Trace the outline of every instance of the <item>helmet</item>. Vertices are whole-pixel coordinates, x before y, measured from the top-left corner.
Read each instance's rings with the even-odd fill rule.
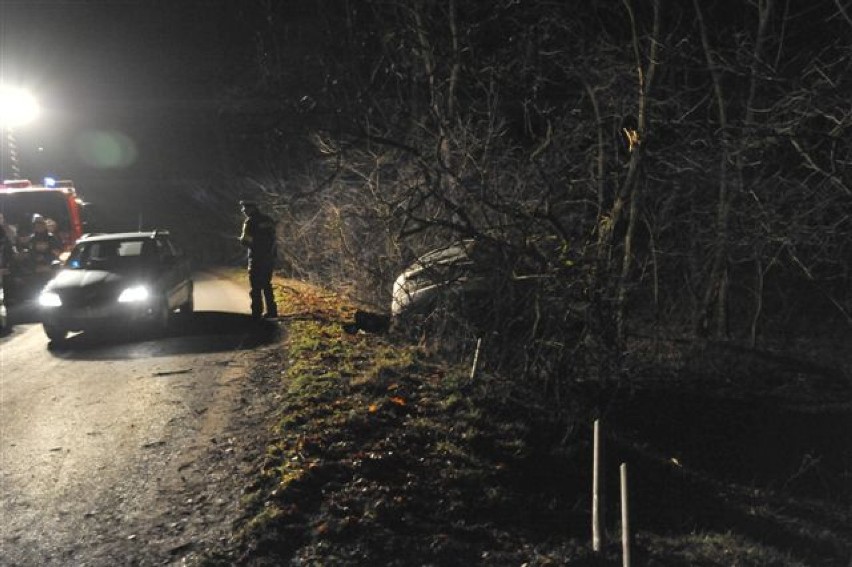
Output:
[[[32,216],[32,221],[31,219],[32,224],[40,223],[44,223],[46,222],[44,217],[40,214],[37,213]]]
[[[244,209],[258,209],[258,206],[256,202],[246,200],[243,200],[239,201],[240,206]]]

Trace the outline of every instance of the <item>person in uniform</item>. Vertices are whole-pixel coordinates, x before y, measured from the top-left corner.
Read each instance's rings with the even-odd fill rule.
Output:
[[[253,318],[274,318],[278,316],[271,280],[277,255],[276,224],[272,218],[260,212],[258,205],[250,201],[240,201],[241,210],[245,217],[241,234],[239,238],[240,243],[248,249],[248,271],[250,286],[251,312]]]
[[[5,290],[6,280],[6,275],[15,258],[17,252],[15,246],[15,242],[16,238],[5,222],[4,216],[0,212],[0,288]]]
[[[32,218],[32,233],[27,239],[27,249],[30,255],[29,260],[34,271],[42,273],[48,271],[52,266],[54,261],[58,261],[63,249],[62,242],[54,233],[50,232],[45,218],[39,214],[34,214]]]

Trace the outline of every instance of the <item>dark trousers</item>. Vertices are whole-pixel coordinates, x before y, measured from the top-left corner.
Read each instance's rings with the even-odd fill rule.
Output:
[[[274,297],[271,281],[273,271],[272,267],[254,265],[249,268],[250,294],[252,317],[259,317],[262,315],[277,317],[277,308]],[[263,310],[265,300],[266,311]]]

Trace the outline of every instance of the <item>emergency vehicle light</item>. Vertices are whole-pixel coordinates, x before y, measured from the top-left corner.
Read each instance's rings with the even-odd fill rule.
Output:
[[[52,187],[56,186],[56,179],[52,177],[45,177],[44,180],[44,185],[47,187]]]
[[[2,184],[7,188],[27,188],[33,186],[29,180],[13,179],[14,180],[5,180]]]

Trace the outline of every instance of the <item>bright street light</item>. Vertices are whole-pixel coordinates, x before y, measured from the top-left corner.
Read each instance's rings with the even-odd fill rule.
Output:
[[[5,132],[5,144],[11,176],[15,178],[20,178],[20,171],[17,145],[15,137],[15,129],[32,121],[38,116],[40,109],[35,97],[25,89],[0,86],[0,132]],[[0,147],[4,145],[1,141]]]
[[[5,128],[16,128],[34,120],[38,115],[40,110],[39,106],[34,96],[24,89],[0,86],[0,127]]]

